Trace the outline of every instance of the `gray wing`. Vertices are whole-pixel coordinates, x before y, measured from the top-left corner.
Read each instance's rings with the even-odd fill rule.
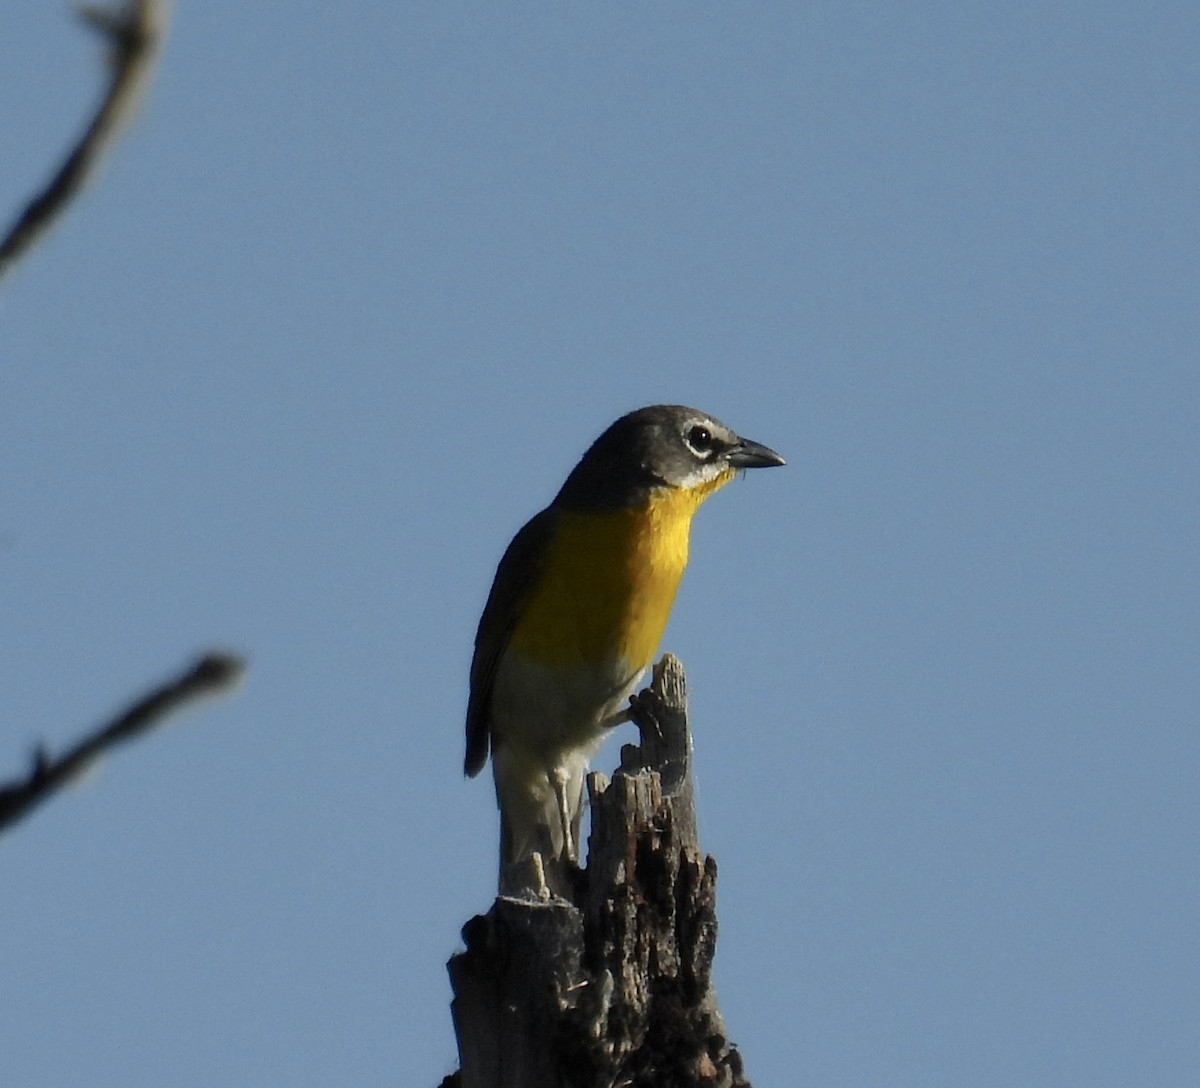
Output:
[[[530,587],[536,582],[552,532],[555,516],[553,508],[547,508],[528,521],[512,540],[500,561],[477,631],[470,675],[470,691],[466,720],[466,752],[464,770],[467,776],[475,776],[486,763],[490,742],[490,712],[492,688],[499,660],[519,617]]]

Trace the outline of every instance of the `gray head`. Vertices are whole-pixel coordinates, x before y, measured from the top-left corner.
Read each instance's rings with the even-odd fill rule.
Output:
[[[696,488],[712,489],[741,469],[784,465],[784,459],[768,447],[740,436],[716,418],[694,408],[678,405],[655,405],[633,411],[614,422],[583,455],[555,499],[555,505],[571,509],[613,509],[636,505],[657,488],[690,490]]]

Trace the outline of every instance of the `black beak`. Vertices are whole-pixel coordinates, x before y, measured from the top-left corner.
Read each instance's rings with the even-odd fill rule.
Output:
[[[748,439],[739,439],[738,443],[729,453],[727,458],[730,465],[736,469],[781,466],[786,464],[785,460],[778,454],[766,446]]]

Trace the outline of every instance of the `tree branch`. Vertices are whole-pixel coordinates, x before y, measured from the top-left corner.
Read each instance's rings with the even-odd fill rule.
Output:
[[[487,915],[474,918],[463,928],[464,949],[447,964],[455,996],[451,1004],[462,1067],[443,1080],[441,1088],[642,1088],[749,1088],[738,1051],[728,1040],[711,981],[717,926],[715,906],[716,862],[699,850],[694,816],[685,679],[680,661],[668,654],[655,669],[652,686],[634,697],[631,714],[641,733],[641,746],[627,745],[611,784],[602,774],[590,774],[591,830],[586,870],[576,873],[573,892],[562,898],[545,886],[521,897],[499,896]]]
[[[106,725],[88,735],[56,759],[51,759],[41,745],[35,752],[29,776],[0,786],[0,833],[12,825],[60,788],[83,773],[110,749],[157,727],[173,712],[193,699],[230,690],[244,672],[244,661],[230,653],[211,652],[174,679],[147,694]]]
[[[91,121],[50,182],[32,198],[0,242],[0,278],[36,242],[79,191],[93,171],[101,155],[118,134],[147,82],[167,20],[164,0],[130,0],[123,7],[111,10],[92,6],[80,8],[80,17],[105,37],[109,50],[109,85]]]

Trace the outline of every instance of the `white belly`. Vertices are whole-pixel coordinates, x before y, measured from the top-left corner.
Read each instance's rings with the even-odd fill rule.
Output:
[[[584,779],[591,759],[613,725],[623,720],[629,697],[641,679],[644,669],[630,670],[622,661],[599,667],[545,668],[510,651],[501,659],[492,688],[493,769],[502,820],[502,841],[507,862],[521,859],[536,851],[555,858],[578,851],[577,835],[582,813]]]

